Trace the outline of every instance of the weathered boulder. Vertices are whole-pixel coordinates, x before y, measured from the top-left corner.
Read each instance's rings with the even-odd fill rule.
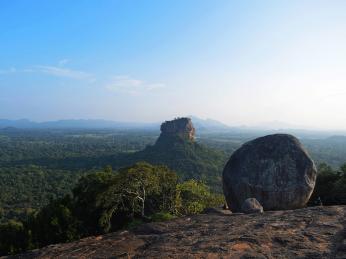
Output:
[[[246,143],[233,154],[226,165],[223,172],[223,189],[226,200],[231,210],[235,212],[241,211],[241,206],[246,199],[252,197],[256,198],[265,210],[280,210],[301,208],[305,206],[310,197],[315,185],[316,177],[316,168],[312,160],[297,138],[291,135],[283,134],[275,134],[258,138]]]
[[[247,198],[243,203],[241,207],[241,211],[244,213],[248,214],[255,213],[263,213],[263,208],[261,204],[256,200],[258,199],[252,198]]]

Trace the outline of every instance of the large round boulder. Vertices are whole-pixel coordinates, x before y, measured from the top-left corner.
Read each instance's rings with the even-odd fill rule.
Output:
[[[277,210],[294,209],[304,207],[309,199],[315,185],[316,177],[316,168],[312,160],[297,138],[291,135],[283,134],[275,134],[258,138],[246,143],[233,154],[226,165],[223,172],[223,190],[228,205],[233,212],[241,211],[241,206],[246,199],[255,197],[265,210]]]

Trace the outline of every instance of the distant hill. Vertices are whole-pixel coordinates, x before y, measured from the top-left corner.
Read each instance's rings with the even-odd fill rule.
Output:
[[[36,127],[37,123],[31,121],[26,119],[14,120],[0,119],[0,128],[31,128]]]
[[[240,134],[243,136],[254,137],[277,133],[287,133],[295,135],[301,138],[326,138],[335,135],[346,135],[346,131],[330,130],[329,131],[300,129],[289,124],[278,121],[263,123],[253,127],[245,126],[229,126],[216,120],[210,119],[204,119],[194,116],[186,116],[190,118],[195,128],[199,134],[210,133],[221,133]],[[33,129],[81,129],[94,130],[103,129],[126,130],[145,130],[158,131],[160,124],[159,122],[146,123],[142,122],[126,122],[97,119],[81,119],[61,120],[41,122],[36,122],[26,119],[14,120],[0,119],[0,130]]]
[[[36,122],[26,119],[14,120],[0,119],[0,129],[7,128],[30,129],[125,129],[135,129],[158,130],[160,123],[127,122],[116,121],[97,119],[81,119],[61,120],[41,122]],[[226,125],[222,123],[215,120],[209,119],[204,120],[199,118],[195,116],[190,116],[195,127],[199,132],[212,131],[224,131],[230,128]]]
[[[122,122],[106,120],[96,119],[90,119],[68,120],[62,120],[42,122],[35,122],[25,119],[16,120],[12,120],[0,119],[0,128],[5,128],[12,127],[22,129],[83,129],[103,129],[107,128],[122,129],[129,129],[133,128],[144,129],[156,129],[159,124],[157,123],[149,123],[127,122]]]
[[[221,181],[221,174],[227,158],[226,153],[212,149],[211,149],[194,141],[194,129],[190,128],[191,122],[190,120],[186,120],[187,129],[182,129],[178,123],[179,119],[168,122],[176,132],[169,130],[169,134],[164,131],[165,127],[161,127],[162,132],[154,145],[148,146],[143,150],[130,154],[123,154],[118,156],[114,161],[113,166],[119,167],[128,166],[139,161],[145,161],[154,164],[163,164],[176,171],[180,177],[181,180],[194,179],[203,180],[214,189],[220,191]]]
[[[327,163],[335,169],[337,169],[346,162],[346,136],[336,135],[326,138],[316,139],[302,138],[301,140],[304,145],[311,155],[315,161],[317,165],[323,162]]]
[[[326,141],[336,142],[337,143],[342,143],[340,142],[346,143],[346,136],[340,135],[334,135],[326,139]]]
[[[187,116],[190,117],[193,123],[195,128],[199,131],[226,131],[231,129],[232,128],[223,123],[216,120],[210,119],[202,119],[198,117],[194,116]]]

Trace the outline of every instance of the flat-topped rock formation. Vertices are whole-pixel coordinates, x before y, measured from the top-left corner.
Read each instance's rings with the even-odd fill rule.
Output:
[[[261,214],[229,214],[216,210],[209,210],[209,213],[189,217],[185,217],[166,222],[145,224],[132,231],[121,231],[101,236],[89,237],[70,243],[53,245],[21,255],[14,258],[230,258],[234,259],[241,258],[279,258],[283,259],[302,258],[346,258],[345,221],[346,206],[332,206],[330,207],[314,207],[295,210],[279,211],[268,211]]]
[[[194,140],[195,134],[195,129],[190,118],[179,118],[169,121],[165,121],[165,122],[161,124],[161,136],[178,136],[184,139],[193,140]]]

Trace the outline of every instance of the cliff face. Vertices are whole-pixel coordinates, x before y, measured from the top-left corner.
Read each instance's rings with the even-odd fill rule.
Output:
[[[346,206],[333,206],[329,207],[312,207],[303,209],[283,211],[269,211],[262,214],[231,214],[227,211],[212,209],[208,213],[189,217],[185,217],[166,222],[145,224],[131,231],[121,231],[101,236],[90,237],[71,243],[53,245],[18,256],[17,258],[159,258],[284,258],[346,258],[346,243],[345,220]]]
[[[195,129],[190,118],[178,118],[171,121],[165,121],[165,122],[161,124],[161,136],[159,137],[170,136],[178,136],[184,139],[190,140],[194,140],[195,134]]]

